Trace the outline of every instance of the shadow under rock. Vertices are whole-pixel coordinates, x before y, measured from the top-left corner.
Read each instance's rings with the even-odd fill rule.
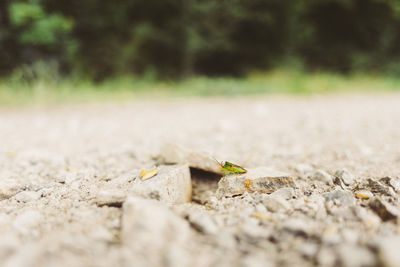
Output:
[[[218,183],[221,177],[221,175],[214,173],[195,168],[190,168],[191,177],[192,181],[192,201],[196,203],[203,204],[207,201],[209,195],[215,193],[218,187]]]

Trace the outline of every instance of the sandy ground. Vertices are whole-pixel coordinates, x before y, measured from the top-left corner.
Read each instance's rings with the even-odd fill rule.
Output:
[[[269,97],[222,99],[143,100],[119,104],[105,104],[34,109],[0,110],[0,266],[289,266],[373,266],[377,265],[396,266],[400,261],[394,250],[400,246],[398,216],[399,206],[399,193],[396,185],[400,180],[400,94],[360,95],[293,97]],[[148,217],[139,212],[130,219],[137,223],[139,235],[123,229],[124,212],[121,206],[99,206],[94,201],[100,188],[106,188],[113,182],[122,188],[128,186],[142,168],[150,168],[156,164],[154,158],[164,143],[176,144],[189,150],[206,153],[220,160],[227,160],[249,168],[267,166],[292,174],[297,186],[287,199],[280,199],[272,209],[267,196],[248,194],[233,198],[217,199],[212,195],[217,185],[211,181],[209,187],[211,200],[198,203],[171,205],[150,201]],[[369,199],[341,200],[339,196],[329,200],[326,194],[334,191],[355,193],[364,189],[377,201],[386,201],[393,217],[384,217]],[[354,177],[346,186],[335,180],[334,173],[345,169]],[[375,188],[368,180],[378,181],[384,177],[390,177],[392,182],[380,182]],[[198,225],[189,218],[198,213],[204,214]],[[168,221],[166,225],[155,224],[153,220]],[[322,178],[315,173],[322,169]],[[163,211],[152,213],[152,209]]]

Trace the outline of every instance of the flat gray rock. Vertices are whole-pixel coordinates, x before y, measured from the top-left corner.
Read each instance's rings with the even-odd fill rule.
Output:
[[[259,167],[246,170],[249,171],[245,174],[235,175],[227,175],[222,177],[218,184],[217,196],[222,197],[230,197],[236,195],[240,195],[246,192],[253,193],[253,192],[270,194],[281,188],[289,187],[293,188],[295,185],[292,177],[285,173],[281,172],[265,167]]]
[[[163,202],[174,204],[179,204],[189,202],[191,201],[192,187],[189,166],[185,163],[180,165],[164,166],[159,167],[160,171],[154,176],[146,180],[142,180],[139,176],[134,182],[130,189],[130,193],[144,197],[159,200]]]

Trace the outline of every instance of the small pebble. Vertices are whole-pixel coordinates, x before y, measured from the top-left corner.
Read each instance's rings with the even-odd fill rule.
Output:
[[[355,177],[354,175],[347,170],[345,169],[341,170],[336,171],[334,176],[342,180],[343,183],[347,186],[348,186],[354,183]]]
[[[28,202],[36,200],[40,198],[41,197],[41,193],[40,192],[32,191],[23,191],[19,193],[15,196],[15,199],[20,202]]]
[[[326,172],[322,170],[318,170],[313,174],[312,178],[315,180],[321,181],[327,184],[333,184],[333,179],[331,175]]]
[[[355,203],[355,199],[352,192],[350,191],[343,190],[339,189],[336,189],[335,191],[327,193],[322,194],[326,201],[330,201],[336,200],[343,204],[344,205],[354,205]]]

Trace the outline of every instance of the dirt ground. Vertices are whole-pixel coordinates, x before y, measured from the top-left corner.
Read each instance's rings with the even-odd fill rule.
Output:
[[[61,107],[0,109],[0,266],[323,266],[400,266],[400,260],[397,252],[400,245],[399,207],[400,185],[400,94],[388,94],[309,96],[269,96],[242,98],[139,100],[117,104],[70,105]],[[194,172],[194,194],[199,185],[208,194],[205,199],[190,203],[175,205],[132,197],[133,213],[124,214],[124,204],[100,205],[95,201],[99,190],[113,186],[124,193],[141,169],[154,166],[161,147],[166,143],[178,145],[188,150],[208,154],[220,160],[227,160],[249,168],[264,166],[288,173],[293,177],[296,187],[275,195],[249,193],[239,196],[221,199],[214,196],[219,177],[203,178]],[[349,179],[340,176],[341,171],[347,173]]]

